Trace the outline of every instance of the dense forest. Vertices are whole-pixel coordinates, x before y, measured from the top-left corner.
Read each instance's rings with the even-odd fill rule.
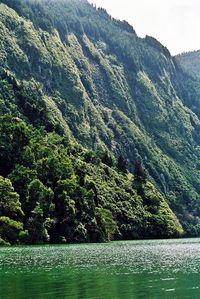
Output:
[[[152,37],[139,38],[133,28],[127,22],[115,20],[103,9],[99,9],[82,0],[61,0],[57,1],[35,0],[2,0],[0,4],[0,181],[0,244],[39,243],[94,242],[112,240],[147,238],[164,238],[184,236],[197,236],[200,231],[200,163],[200,114],[199,91],[200,83],[198,77],[193,75],[180,56],[172,57],[167,49]]]
[[[177,62],[181,65],[182,69],[191,76],[195,78],[200,80],[200,50],[197,51],[189,52],[188,52],[177,55],[176,58]]]

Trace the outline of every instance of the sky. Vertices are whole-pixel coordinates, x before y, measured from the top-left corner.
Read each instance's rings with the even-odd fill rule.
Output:
[[[178,54],[184,52],[196,50],[200,50],[200,0],[89,0],[90,3],[93,3],[100,7],[106,8],[109,14],[118,19],[128,21],[134,28],[138,36],[143,37],[146,35],[151,35],[157,39],[165,46],[169,49],[172,55]]]

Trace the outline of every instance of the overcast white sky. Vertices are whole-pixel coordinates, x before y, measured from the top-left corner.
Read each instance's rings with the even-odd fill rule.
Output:
[[[171,54],[175,55],[182,52],[200,49],[200,0],[90,0],[88,1],[97,5],[97,6],[106,8],[109,14],[116,18],[128,21],[134,28],[139,36],[143,37],[146,35],[150,35],[156,38],[170,50]]]

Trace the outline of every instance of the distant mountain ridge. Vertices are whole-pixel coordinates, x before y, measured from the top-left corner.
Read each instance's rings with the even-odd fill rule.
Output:
[[[181,54],[176,56],[177,61],[178,61],[183,69],[184,70],[189,74],[196,78],[200,79],[200,50],[196,50],[198,51],[194,51],[183,53]]]

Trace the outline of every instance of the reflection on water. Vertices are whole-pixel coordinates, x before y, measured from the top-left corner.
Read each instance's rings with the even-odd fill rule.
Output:
[[[20,247],[0,248],[0,298],[5,299],[63,299],[68,298],[77,299],[114,298],[112,299],[125,298],[140,298],[145,299],[168,298],[172,299],[177,298],[189,298],[191,299],[200,298],[200,239],[185,239],[181,240],[164,240],[115,242],[104,244],[95,244],[51,246],[24,246]]]

